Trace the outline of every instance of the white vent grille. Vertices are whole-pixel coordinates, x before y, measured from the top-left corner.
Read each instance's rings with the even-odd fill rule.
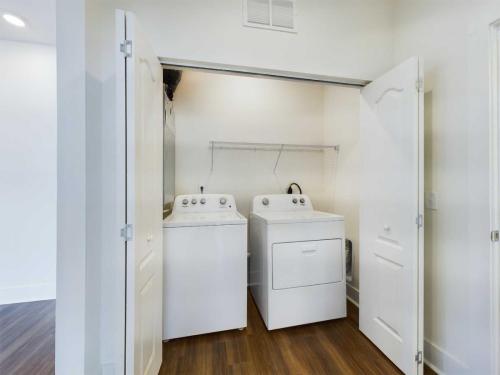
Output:
[[[294,6],[293,2],[285,0],[273,0],[272,3],[272,26],[285,28],[292,29],[294,28]]]
[[[296,32],[295,15],[295,0],[243,0],[243,22],[245,26],[292,32]]]
[[[248,23],[254,23],[262,25],[270,25],[271,20],[269,4],[269,0],[247,0],[247,19]]]

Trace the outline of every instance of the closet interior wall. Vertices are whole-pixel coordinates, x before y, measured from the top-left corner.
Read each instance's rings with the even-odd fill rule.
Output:
[[[350,295],[357,302],[358,275],[358,191],[357,180],[359,153],[358,145],[359,127],[359,88],[354,88],[307,82],[262,78],[186,70],[175,93],[174,108],[176,143],[175,158],[175,194],[197,193],[202,185],[206,193],[234,193],[239,211],[248,216],[252,197],[260,194],[285,193],[290,182],[297,182],[310,197],[317,209],[342,214],[346,219],[346,236],[353,241],[355,268]],[[220,141],[340,145],[340,151],[331,150],[306,152],[285,151],[281,155],[275,172],[274,170],[279,151],[229,150],[214,150],[212,171],[212,151],[209,145],[211,141]]]

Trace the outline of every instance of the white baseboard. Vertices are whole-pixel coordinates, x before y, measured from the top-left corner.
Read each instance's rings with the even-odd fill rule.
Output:
[[[434,365],[431,363],[426,359],[424,360],[424,364],[432,370],[438,375],[444,375],[444,373]]]
[[[347,296],[346,295],[347,300],[353,304],[359,309],[359,303],[353,300],[351,297]]]
[[[51,283],[41,283],[43,284],[24,285],[20,286],[16,286],[5,288],[0,288],[0,305],[9,304],[55,299],[56,297],[56,285]]]
[[[442,348],[438,345],[434,343],[429,340],[425,339],[424,342],[424,355],[425,363],[434,371],[439,375],[451,374],[467,373],[468,366],[460,360]]]
[[[358,308],[359,306],[359,290],[351,284],[347,283],[346,286],[347,299],[357,306]]]

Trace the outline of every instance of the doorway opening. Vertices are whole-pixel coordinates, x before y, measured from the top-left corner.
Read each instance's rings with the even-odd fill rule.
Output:
[[[175,196],[181,194],[195,194],[202,185],[205,193],[231,193],[235,195],[238,210],[249,218],[252,199],[256,195],[285,193],[290,182],[296,181],[312,201],[316,209],[344,216],[346,227],[345,235],[352,245],[352,267],[347,274],[348,324],[343,329],[349,330],[348,339],[356,341],[385,367],[385,373],[398,373],[397,368],[377,349],[358,331],[359,283],[359,227],[361,142],[360,137],[360,103],[361,88],[315,81],[252,75],[216,70],[184,68],[172,100],[165,98],[164,184],[167,180],[174,185],[165,185],[164,198],[165,212],[169,213]],[[298,350],[306,349],[301,340],[315,331],[322,331],[337,335],[337,324],[318,324],[308,328],[301,328],[301,334],[288,336],[283,333],[268,332],[262,323],[254,299],[249,295],[249,331],[257,331],[259,335],[245,334],[251,348],[253,338],[274,343],[274,347],[286,346],[285,341],[295,342]],[[178,339],[164,343],[164,371],[168,374],[181,366],[179,353],[189,345],[189,351],[198,352],[210,340],[202,335],[200,338]],[[280,149],[261,149],[265,145],[304,144],[336,145],[339,149],[313,153],[295,152],[280,153]],[[213,345],[223,340],[230,351],[242,335],[226,332],[213,335]],[[213,358],[200,356],[191,358],[184,370],[194,372],[200,370],[196,366]],[[277,360],[266,355],[280,357],[284,354],[270,349],[256,362],[265,365]],[[288,368],[278,361],[275,365],[283,371],[312,371],[312,368]],[[238,365],[260,371],[265,369],[243,360]],[[341,350],[327,340],[323,343],[328,350]],[[253,250],[250,245],[249,270],[252,274]],[[382,323],[387,327],[394,322],[388,318]],[[337,365],[349,368],[350,364],[342,362]],[[250,274],[249,287],[254,282]],[[163,67],[172,70],[172,64]],[[249,356],[254,348],[244,355]],[[221,366],[229,365],[222,361]]]

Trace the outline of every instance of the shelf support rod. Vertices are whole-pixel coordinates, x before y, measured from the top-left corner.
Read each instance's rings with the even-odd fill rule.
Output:
[[[273,172],[276,176],[276,170],[282,153],[284,146],[284,144],[282,144],[279,151],[275,164]]]
[[[214,143],[216,142],[212,141],[210,142],[211,144],[211,173],[213,172],[214,168]]]

